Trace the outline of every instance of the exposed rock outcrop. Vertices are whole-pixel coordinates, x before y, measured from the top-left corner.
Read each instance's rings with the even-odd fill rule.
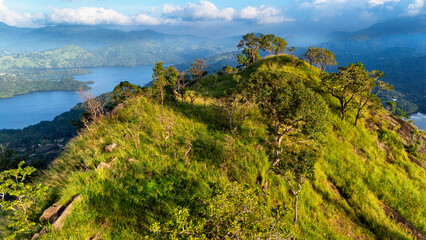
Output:
[[[112,152],[117,146],[117,144],[113,143],[112,143],[106,147],[105,150],[107,152]]]

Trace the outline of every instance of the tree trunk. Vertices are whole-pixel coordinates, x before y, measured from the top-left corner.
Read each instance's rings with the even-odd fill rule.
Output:
[[[294,221],[295,225],[297,225],[298,215],[298,194],[295,194],[295,204],[294,208],[295,212]]]
[[[341,107],[341,113],[342,115],[341,120],[344,120],[345,118],[345,109],[343,99],[339,99]]]
[[[357,126],[357,122],[360,117],[361,109],[360,107],[357,112],[357,113],[354,125]]]

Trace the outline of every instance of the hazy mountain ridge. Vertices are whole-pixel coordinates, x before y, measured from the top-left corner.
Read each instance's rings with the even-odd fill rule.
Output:
[[[9,26],[2,23],[0,29],[0,43],[3,49],[19,53],[34,51],[42,51],[47,49],[51,49],[73,44],[90,49],[96,49],[125,42],[140,41],[149,41],[153,40],[158,42],[171,43],[186,42],[184,43],[204,42],[211,45],[213,42],[205,38],[189,35],[175,35],[156,32],[148,29],[128,32],[110,29],[100,26],[68,25],[49,26],[40,28],[21,28]]]
[[[404,35],[409,35],[425,33],[426,31],[426,15],[420,15],[413,17],[402,17],[375,24],[369,27],[356,32],[334,32],[328,35],[330,41],[336,40],[338,41],[352,39],[356,39],[363,40],[361,39],[369,40],[387,37],[387,36]]]

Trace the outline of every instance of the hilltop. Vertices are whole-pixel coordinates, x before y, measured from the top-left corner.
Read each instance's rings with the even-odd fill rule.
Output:
[[[346,122],[340,119],[337,100],[323,90],[320,70],[296,58],[284,55],[259,60],[241,71],[209,75],[190,83],[187,97],[165,102],[164,108],[149,90],[141,94],[127,95],[113,111],[90,125],[67,145],[66,149],[36,181],[49,187],[43,207],[34,212],[34,220],[53,202],[70,206],[71,213],[64,222],[47,226],[47,231],[38,239],[172,239],[208,239],[214,236],[242,237],[246,239],[269,236],[272,240],[294,237],[304,239],[424,239],[426,228],[424,203],[426,199],[425,191],[425,133],[381,108],[365,112],[356,127],[353,123],[355,112],[349,111]],[[308,131],[295,132],[284,137],[286,157],[291,162],[292,156],[306,147],[316,149],[316,164],[311,166],[312,175],[302,178],[298,206],[294,208],[294,195],[285,177],[297,176],[287,172],[277,172],[270,158],[270,132],[264,112],[249,103],[239,102],[245,95],[243,85],[263,74],[278,77],[276,83],[291,88],[294,94],[303,89],[302,94],[311,94],[312,104],[320,106],[325,114],[317,117],[325,122],[311,138]],[[302,106],[307,112],[310,107],[296,101],[294,106]],[[298,209],[298,223],[294,224],[295,209]],[[308,126],[301,122],[300,130]],[[228,118],[230,110],[235,112]]]

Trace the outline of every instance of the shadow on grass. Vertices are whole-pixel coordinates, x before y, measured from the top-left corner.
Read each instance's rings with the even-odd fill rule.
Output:
[[[217,113],[215,107],[210,104],[205,105],[196,103],[192,104],[187,102],[179,102],[174,105],[169,106],[175,111],[181,113],[185,116],[193,120],[207,125],[208,129],[210,130],[225,131],[229,131],[229,126],[225,122],[227,121],[221,115]]]
[[[312,183],[313,190],[322,196],[323,200],[335,206],[346,214],[346,215],[352,222],[361,227],[368,230],[381,239],[408,239],[406,236],[389,228],[380,222],[376,221],[361,211],[349,201],[349,198],[342,189],[336,186],[333,182],[329,180],[331,185],[338,196],[338,198],[342,198],[340,202],[332,198],[328,194],[324,192],[313,184]],[[347,206],[341,202],[342,201],[346,202]]]

